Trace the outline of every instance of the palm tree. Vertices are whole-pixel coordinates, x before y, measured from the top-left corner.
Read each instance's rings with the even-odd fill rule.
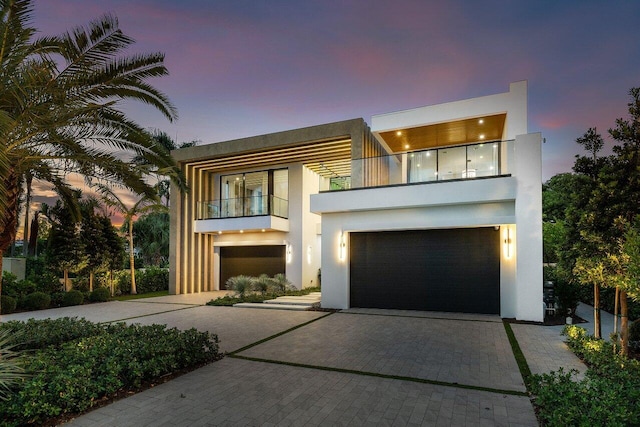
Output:
[[[32,0],[0,0],[0,251],[5,251],[15,237],[17,226],[18,202],[26,174],[32,175],[34,179],[50,182],[69,206],[78,206],[66,174],[73,173],[82,175],[88,185],[118,183],[138,194],[154,198],[156,190],[144,180],[145,170],[125,160],[123,155],[141,156],[156,167],[159,173],[169,176],[181,189],[186,190],[184,177],[168,152],[158,147],[149,133],[122,112],[119,105],[124,100],[137,100],[154,107],[170,120],[177,118],[176,110],[166,96],[147,82],[150,78],[167,75],[163,54],[157,53],[122,56],[123,51],[133,43],[132,39],[122,33],[114,16],[106,15],[84,27],[77,27],[63,35],[34,39],[35,29],[31,26]]]
[[[129,247],[130,274],[131,276],[131,294],[137,294],[135,278],[135,251],[133,227],[134,218],[145,213],[152,211],[167,211],[166,207],[161,204],[157,196],[152,197],[144,196],[142,197],[130,207],[110,188],[102,185],[98,185],[98,191],[102,194],[104,202],[115,209],[123,215],[125,221],[123,225],[127,225],[127,239]]]

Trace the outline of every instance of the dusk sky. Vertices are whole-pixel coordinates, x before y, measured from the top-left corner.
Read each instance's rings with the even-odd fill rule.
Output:
[[[142,126],[164,130],[179,142],[198,140],[203,144],[359,117],[370,123],[371,115],[508,91],[509,82],[529,80],[529,132],[541,132],[547,143],[543,147],[543,180],[559,172],[569,171],[579,147],[574,141],[593,125],[604,135],[618,117],[627,117],[628,90],[640,84],[640,1],[524,1],[332,0],[314,1],[292,0],[179,0],[35,0],[34,25],[45,35],[56,34],[110,12],[119,18],[121,29],[137,41],[129,53],[164,51],[170,76],[152,81],[176,104],[181,118],[172,124],[156,111],[144,105],[127,106],[127,110]]]

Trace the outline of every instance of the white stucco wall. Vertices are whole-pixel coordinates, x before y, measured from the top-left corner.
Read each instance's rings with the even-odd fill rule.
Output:
[[[527,81],[522,81],[509,84],[509,92],[423,107],[378,115],[372,117],[371,128],[372,132],[382,132],[465,119],[500,113],[507,113],[503,139],[509,140],[514,138],[518,135],[528,133],[527,116]]]

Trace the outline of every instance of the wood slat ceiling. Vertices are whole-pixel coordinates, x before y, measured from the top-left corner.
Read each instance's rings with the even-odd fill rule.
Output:
[[[502,140],[506,114],[498,114],[484,117],[480,117],[438,124],[396,130],[378,133],[393,152],[421,150],[439,147],[466,144],[484,141]]]
[[[315,172],[323,176],[335,176],[336,171],[341,175],[350,175],[351,155],[351,139],[342,139],[341,140],[323,141],[252,153],[243,153],[231,156],[203,160],[188,163],[198,169],[216,173],[238,170],[254,167],[267,167],[291,163],[302,163]]]

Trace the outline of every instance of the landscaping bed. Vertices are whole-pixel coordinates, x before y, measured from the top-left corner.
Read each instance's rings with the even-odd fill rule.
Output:
[[[0,331],[8,332],[17,351],[23,352],[23,365],[27,377],[11,385],[5,400],[0,400],[0,425],[5,426],[54,424],[117,398],[157,384],[179,373],[186,372],[221,358],[216,335],[191,329],[184,332],[161,325],[96,324],[83,319],[63,318],[52,320],[30,320],[26,322],[13,321],[0,324]]]
[[[533,400],[540,420],[546,426],[591,425],[623,426],[640,425],[640,361],[618,355],[610,342],[588,336],[583,328],[575,326],[567,326],[562,333],[567,336],[567,342],[572,351],[586,363],[587,369],[583,380],[577,381],[575,369],[569,372],[561,370],[541,375],[532,375],[530,390],[534,396]]]

